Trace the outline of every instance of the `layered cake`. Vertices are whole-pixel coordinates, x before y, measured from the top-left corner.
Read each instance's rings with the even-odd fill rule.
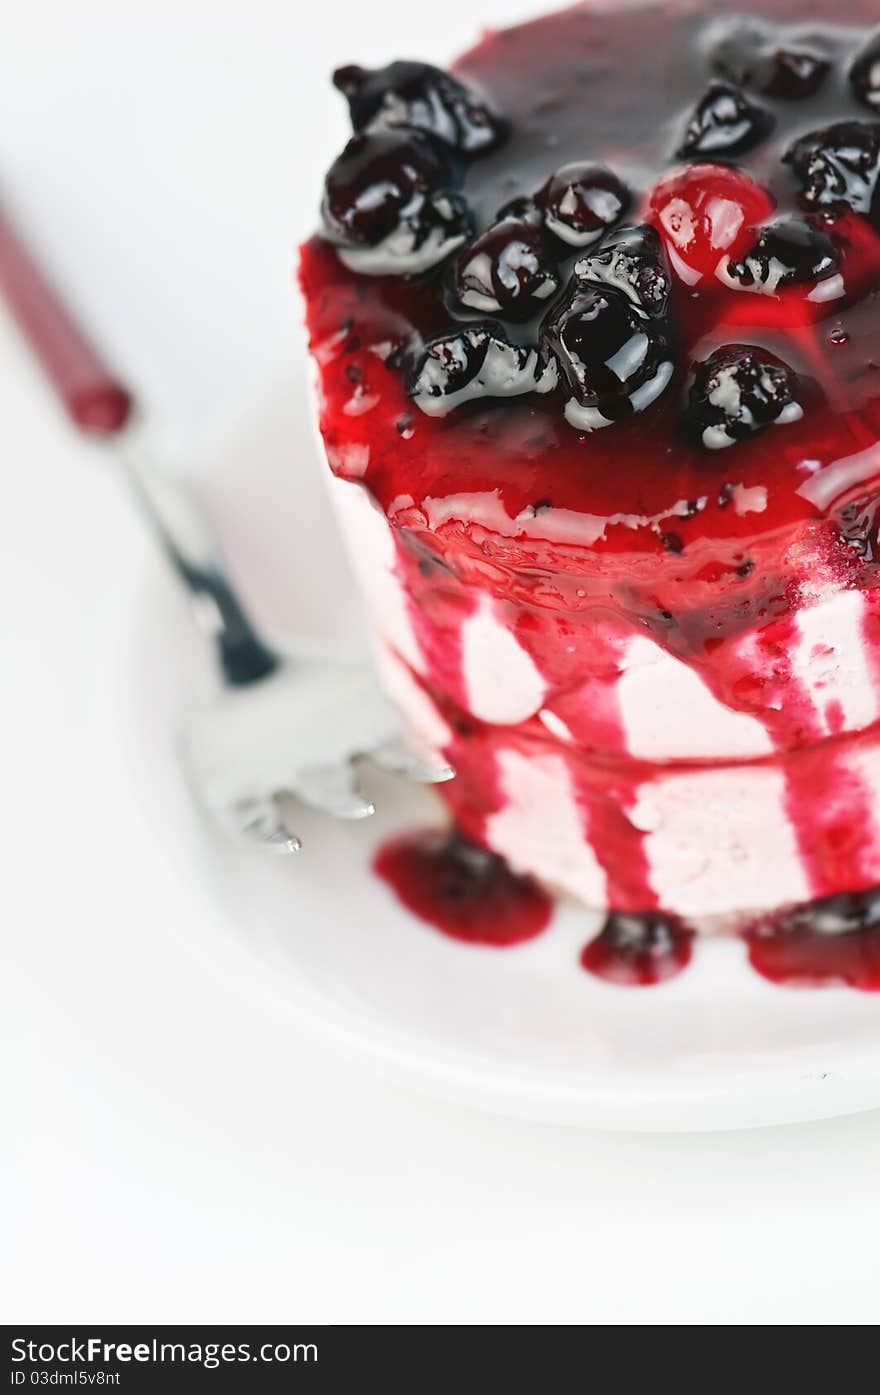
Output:
[[[868,983],[880,954],[880,582],[880,43],[874,0],[828,0],[826,20],[807,17],[803,0],[765,0],[757,12],[722,15],[704,0],[586,4],[486,37],[447,72],[414,60],[340,69],[333,79],[350,106],[353,137],[327,173],[320,232],[302,248],[301,271],[323,434],[338,511],[364,595],[384,679],[410,730],[446,756],[456,777],[441,789],[455,825],[459,861],[484,849],[518,874],[611,913],[606,938],[683,945],[694,929],[743,929],[768,972],[798,945],[818,963],[832,940],[864,968],[837,975]]]

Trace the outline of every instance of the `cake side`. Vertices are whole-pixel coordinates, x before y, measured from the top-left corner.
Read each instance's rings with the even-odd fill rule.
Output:
[[[718,916],[869,888],[880,880],[875,728],[880,712],[875,513],[880,466],[879,223],[872,202],[877,170],[862,159],[862,205],[804,209],[822,152],[788,158],[829,121],[873,128],[852,58],[870,47],[869,7],[857,0],[835,7],[834,25],[798,25],[798,4],[774,0],[751,41],[695,3],[642,7],[639,48],[626,41],[637,19],[584,6],[486,39],[454,69],[507,128],[464,161],[458,183],[475,224],[445,259],[415,276],[388,275],[319,238],[303,248],[301,275],[321,393],[321,423],[340,513],[392,689],[408,718],[442,744],[459,777],[443,793],[466,834],[593,905]],[[519,221],[535,314],[499,314],[532,388],[498,400],[488,361],[510,365],[491,335],[478,392],[440,413],[425,392],[449,388],[430,347],[456,334],[473,349],[483,307],[504,293],[484,270],[497,242],[498,212]],[[572,342],[559,305],[594,313],[598,286],[615,312],[633,236],[645,255],[626,334],[663,350],[648,379],[625,396],[576,402],[564,370]],[[591,186],[619,216],[575,251],[557,237],[567,206],[548,177],[574,159],[614,173]],[[706,109],[693,101],[718,78],[719,52],[757,116],[745,113],[749,155],[684,148],[706,137]],[[541,190],[541,238],[557,238],[551,259],[537,234],[521,228]],[[657,384],[668,352],[672,370],[654,399],[633,407],[646,383]],[[365,79],[347,79],[362,99]]]

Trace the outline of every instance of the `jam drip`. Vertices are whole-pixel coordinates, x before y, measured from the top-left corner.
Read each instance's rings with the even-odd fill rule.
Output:
[[[653,986],[678,975],[691,961],[693,932],[677,917],[655,912],[640,914],[614,913],[607,918],[598,936],[585,947],[581,955],[581,965],[591,974],[608,982],[628,986]]]
[[[381,847],[374,858],[374,869],[408,910],[449,937],[473,944],[507,948],[533,938],[545,930],[552,916],[553,902],[533,878],[514,874],[503,859],[465,839],[460,833],[431,829],[395,836]]]
[[[764,977],[774,983],[807,987],[844,985],[865,991],[880,991],[880,887],[860,894],[840,894],[787,910],[755,923],[745,932],[751,965]]]

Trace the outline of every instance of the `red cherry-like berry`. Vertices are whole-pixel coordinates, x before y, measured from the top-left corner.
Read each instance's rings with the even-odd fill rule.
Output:
[[[658,183],[650,194],[648,218],[662,235],[674,274],[690,288],[713,280],[720,262],[741,258],[755,242],[755,228],[771,216],[774,206],[770,194],[749,177],[737,170],[713,164],[701,163],[673,172]]]

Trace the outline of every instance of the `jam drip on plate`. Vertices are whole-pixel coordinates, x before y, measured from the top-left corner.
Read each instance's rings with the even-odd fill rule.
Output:
[[[780,912],[755,923],[745,932],[751,965],[764,977],[774,983],[808,987],[844,985],[865,991],[880,991],[880,888],[859,894],[841,894]]]
[[[628,986],[652,986],[674,977],[686,967],[691,959],[693,932],[678,918],[657,913],[634,914],[614,913],[607,918],[598,936],[585,947],[581,955],[581,965],[591,974],[608,982]]]
[[[534,938],[546,928],[553,914],[552,899],[532,878],[515,874],[500,857],[470,842],[459,833],[430,829],[394,837],[379,849],[374,860],[374,870],[387,883],[407,909],[448,936],[475,945],[509,947]]]

